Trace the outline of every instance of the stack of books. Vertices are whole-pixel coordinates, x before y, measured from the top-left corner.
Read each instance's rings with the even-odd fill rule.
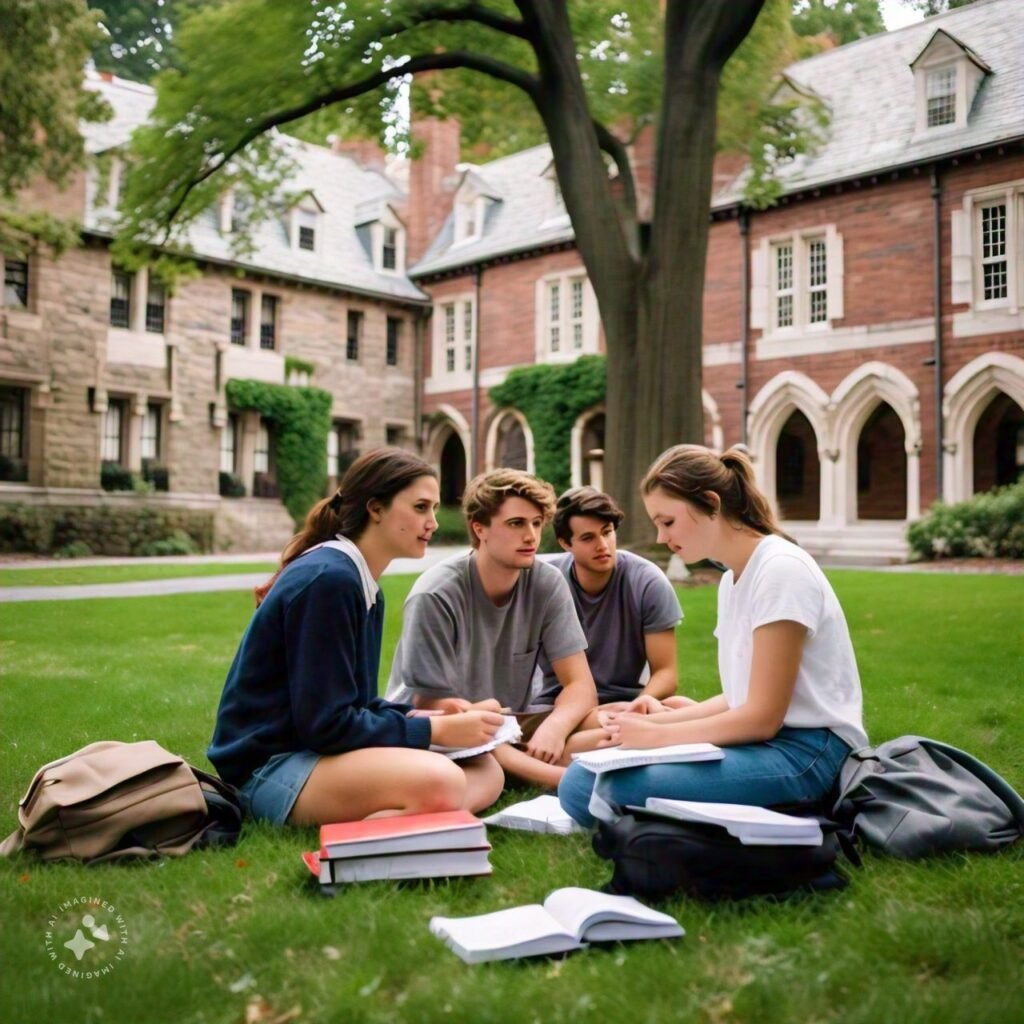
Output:
[[[321,850],[303,853],[304,863],[323,886],[366,881],[427,878],[492,874],[489,860],[490,846],[486,841],[486,825],[466,810],[393,817],[323,825],[320,832]]]

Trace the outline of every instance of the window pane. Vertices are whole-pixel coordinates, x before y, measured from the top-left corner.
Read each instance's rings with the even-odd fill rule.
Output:
[[[397,264],[396,256],[397,250],[397,233],[396,229],[390,228],[385,228],[383,236],[382,255],[382,267],[385,269],[395,269]]]
[[[221,432],[220,465],[220,472],[231,473],[236,473],[236,456],[238,421],[237,415],[230,414],[226,425]]]
[[[464,352],[464,366],[465,370],[471,370],[473,363],[473,336],[474,332],[473,315],[473,305],[470,301],[463,304],[463,330]]]
[[[388,316],[387,320],[386,365],[393,366],[398,366],[398,354],[399,338],[402,321]]]
[[[300,225],[298,233],[298,245],[300,249],[312,251],[315,247],[315,233],[313,228]]]
[[[445,360],[447,372],[454,372],[455,368],[455,304],[448,304],[444,306],[445,326]]]
[[[779,328],[793,326],[793,286],[794,280],[793,245],[789,243],[775,246],[776,304],[776,324]]]
[[[583,281],[579,279],[574,279],[571,283],[571,318],[574,320],[580,319],[583,315]]]
[[[112,288],[110,304],[110,322],[112,326],[128,328],[130,324],[130,296],[132,275],[121,271],[114,271],[112,275]]]
[[[254,471],[257,473],[268,473],[269,467],[270,438],[268,428],[265,422],[261,420],[258,428],[254,456]]]
[[[149,405],[143,419],[141,441],[141,458],[146,459],[159,459],[161,410],[159,406]]]
[[[232,289],[232,303],[230,329],[230,340],[232,344],[245,345],[248,320],[249,298],[249,293],[238,289]]]
[[[350,361],[357,361],[359,357],[359,349],[363,315],[361,312],[349,311],[347,317],[346,358]]]
[[[266,350],[273,350],[276,345],[276,320],[277,298],[272,296],[263,295],[261,305],[260,348]]]
[[[1003,299],[1008,297],[1007,229],[1007,210],[1004,202],[981,208],[981,225],[983,296],[985,300]]]
[[[28,306],[28,262],[8,259],[4,263],[4,294],[3,301],[5,305],[24,308]]]
[[[23,455],[25,392],[23,388],[0,388],[0,455],[19,460]]]
[[[827,261],[826,244],[823,239],[816,239],[809,242],[808,247],[808,263],[810,298],[809,319],[811,323],[819,323],[827,321]]]
[[[927,126],[932,127],[955,123],[956,117],[956,100],[955,96],[956,72],[955,68],[946,68],[929,72],[926,81],[927,113]]]
[[[101,455],[102,461],[121,462],[123,406],[120,402],[111,401],[104,416]]]
[[[779,327],[793,326],[793,302],[792,295],[779,295],[777,302],[777,321]]]
[[[148,282],[145,329],[149,332],[163,334],[165,323],[165,291],[162,285],[151,280]]]

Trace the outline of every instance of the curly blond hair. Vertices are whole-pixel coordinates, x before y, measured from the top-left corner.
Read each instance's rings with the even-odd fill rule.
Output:
[[[466,487],[462,501],[462,510],[466,520],[470,543],[476,549],[480,543],[470,525],[474,522],[487,526],[506,500],[517,497],[532,503],[541,514],[545,524],[551,520],[555,506],[555,495],[553,487],[549,483],[520,470],[504,468],[475,476]]]

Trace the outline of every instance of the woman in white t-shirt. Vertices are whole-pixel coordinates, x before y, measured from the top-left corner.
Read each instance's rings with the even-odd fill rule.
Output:
[[[636,749],[683,743],[711,742],[727,749],[723,760],[646,766],[611,772],[602,786],[602,797],[614,806],[643,805],[648,796],[765,806],[819,802],[828,795],[850,750],[866,745],[859,676],[845,617],[828,580],[808,554],[781,534],[765,496],[757,489],[750,460],[742,449],[733,448],[720,455],[700,445],[678,445],[666,451],[653,464],[640,484],[645,505],[662,542],[689,564],[708,558],[727,566],[718,594],[718,661],[723,693],[706,701],[670,711],[648,696],[639,698],[624,712],[605,716],[609,742]],[[564,775],[558,794],[565,810],[585,826],[594,823],[588,805],[596,776],[576,763]]]

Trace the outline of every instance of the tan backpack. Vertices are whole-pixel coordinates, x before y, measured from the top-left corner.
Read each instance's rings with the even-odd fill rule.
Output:
[[[18,806],[19,828],[0,845],[0,855],[9,855],[19,850],[33,851],[44,860],[75,859],[89,864],[123,858],[183,855],[199,845],[234,844],[240,831],[241,813],[235,790],[219,779],[195,768],[150,740],[131,743],[99,741],[40,768]]]

